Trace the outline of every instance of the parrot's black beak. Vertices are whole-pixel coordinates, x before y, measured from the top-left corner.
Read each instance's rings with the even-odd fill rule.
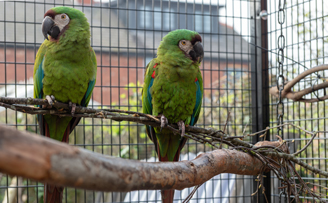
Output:
[[[199,64],[202,60],[204,56],[204,52],[202,44],[198,41],[194,44],[193,48],[194,49],[190,51],[189,54],[192,58],[192,60],[195,62],[199,62]]]
[[[57,39],[58,35],[60,34],[60,30],[58,26],[55,25],[55,23],[51,17],[47,16],[46,16],[43,21],[42,24],[42,32],[44,36],[47,40],[49,40],[48,37],[48,33],[52,38]]]

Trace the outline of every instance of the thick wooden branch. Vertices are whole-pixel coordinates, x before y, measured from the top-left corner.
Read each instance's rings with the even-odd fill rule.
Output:
[[[106,191],[127,191],[149,189],[181,189],[201,184],[218,174],[223,173],[230,173],[246,175],[256,175],[261,172],[263,165],[261,161],[246,153],[235,150],[222,149],[200,155],[192,161],[149,163],[106,156],[40,136],[31,133],[23,132],[7,126],[0,125],[0,171],[11,175],[20,176],[46,183],[86,189]]]
[[[328,65],[326,64],[322,64],[324,65],[317,66],[307,70],[302,73],[287,83],[284,87],[284,89],[281,94],[282,98],[288,98],[294,100],[292,101],[311,102],[315,102],[322,101],[328,99],[328,95],[323,96],[318,99],[307,99],[301,98],[305,95],[313,92],[318,90],[328,88],[328,82],[324,82],[320,84],[301,90],[297,92],[294,92],[291,90],[295,84],[296,84],[302,79],[311,74],[319,71],[328,70]],[[279,91],[277,86],[275,86],[270,89],[270,94],[271,94],[277,97],[279,96]]]

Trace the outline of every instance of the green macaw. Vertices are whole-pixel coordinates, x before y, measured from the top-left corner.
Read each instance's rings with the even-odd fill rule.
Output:
[[[67,7],[54,7],[46,12],[42,24],[42,32],[46,39],[40,47],[36,56],[34,68],[34,98],[46,98],[51,106],[54,99],[62,102],[69,103],[71,108],[71,113],[74,114],[76,105],[87,106],[90,100],[96,81],[97,65],[95,52],[90,45],[90,35],[89,24],[86,18],[82,12],[76,9]],[[38,120],[41,134],[59,141],[68,142],[69,135],[80,120],[80,118],[74,117],[61,117],[49,114],[47,115],[38,115]],[[44,203],[62,203],[63,187],[45,184]]]
[[[203,92],[203,84],[201,72],[199,68],[201,62],[204,54],[203,48],[201,44],[202,40],[200,35],[196,32],[183,29],[170,32],[166,35],[161,42],[158,48],[157,54],[157,58],[152,59],[148,65],[145,75],[142,97],[142,105],[144,113],[150,114],[161,118],[161,127],[156,127],[146,126],[146,130],[148,135],[155,145],[155,149],[158,155],[160,161],[178,161],[180,152],[187,140],[184,136],[186,124],[193,126],[197,122],[201,108]],[[164,190],[162,193],[162,201],[166,203],[173,202],[174,190]],[[182,136],[175,134],[170,130],[164,127],[168,123],[177,123],[179,127]]]

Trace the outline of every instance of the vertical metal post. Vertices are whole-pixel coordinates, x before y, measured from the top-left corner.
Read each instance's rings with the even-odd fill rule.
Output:
[[[268,44],[267,21],[260,18],[258,14],[262,11],[267,10],[267,0],[262,0],[259,2],[255,1],[251,3],[250,10],[253,21],[252,19],[251,24],[251,31],[250,29],[251,37],[251,56],[252,86],[252,125],[253,123],[252,131],[255,132],[266,128],[269,124],[269,94],[268,61],[268,56],[267,51],[259,49],[256,46],[263,47],[261,48],[268,49]],[[252,202],[266,202],[271,203],[271,177],[270,172],[265,174],[265,178],[263,180],[263,184],[257,195],[253,196]],[[258,183],[254,180],[258,177],[254,177],[253,185],[253,189],[255,192],[258,188]],[[255,143],[261,141],[258,136],[254,136],[252,142]],[[265,189],[265,197],[262,191],[263,186]],[[265,137],[269,140],[269,134]]]
[[[270,111],[269,102],[270,104],[269,97],[269,68],[268,53],[267,51],[262,49],[261,51],[262,59],[260,69],[261,67],[262,79],[262,84],[261,89],[258,90],[262,92],[262,121],[260,121],[262,124],[262,129],[263,129],[270,125]],[[267,20],[261,20],[261,47],[268,49],[268,29]],[[266,178],[264,180],[265,194],[269,203],[271,203],[271,172],[269,172],[264,174]],[[267,11],[267,0],[261,0],[261,7],[262,11]],[[267,136],[268,141],[270,138],[270,134],[268,131]]]

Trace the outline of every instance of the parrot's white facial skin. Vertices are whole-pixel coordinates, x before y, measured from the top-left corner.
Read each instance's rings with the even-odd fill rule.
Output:
[[[183,52],[184,50],[185,54],[189,55],[189,53],[193,48],[193,47],[192,43],[188,40],[180,40],[179,43],[179,47]]]
[[[193,61],[193,63],[199,63],[202,61],[204,54],[204,52],[203,47],[201,43],[201,38],[198,34],[196,35],[195,35],[193,39],[189,40],[183,39],[178,42],[178,46],[180,50],[184,52],[185,56],[186,57]]]
[[[66,14],[57,14],[54,19],[55,25],[57,25],[59,28],[61,32],[62,30],[70,21],[70,19],[68,15]]]

